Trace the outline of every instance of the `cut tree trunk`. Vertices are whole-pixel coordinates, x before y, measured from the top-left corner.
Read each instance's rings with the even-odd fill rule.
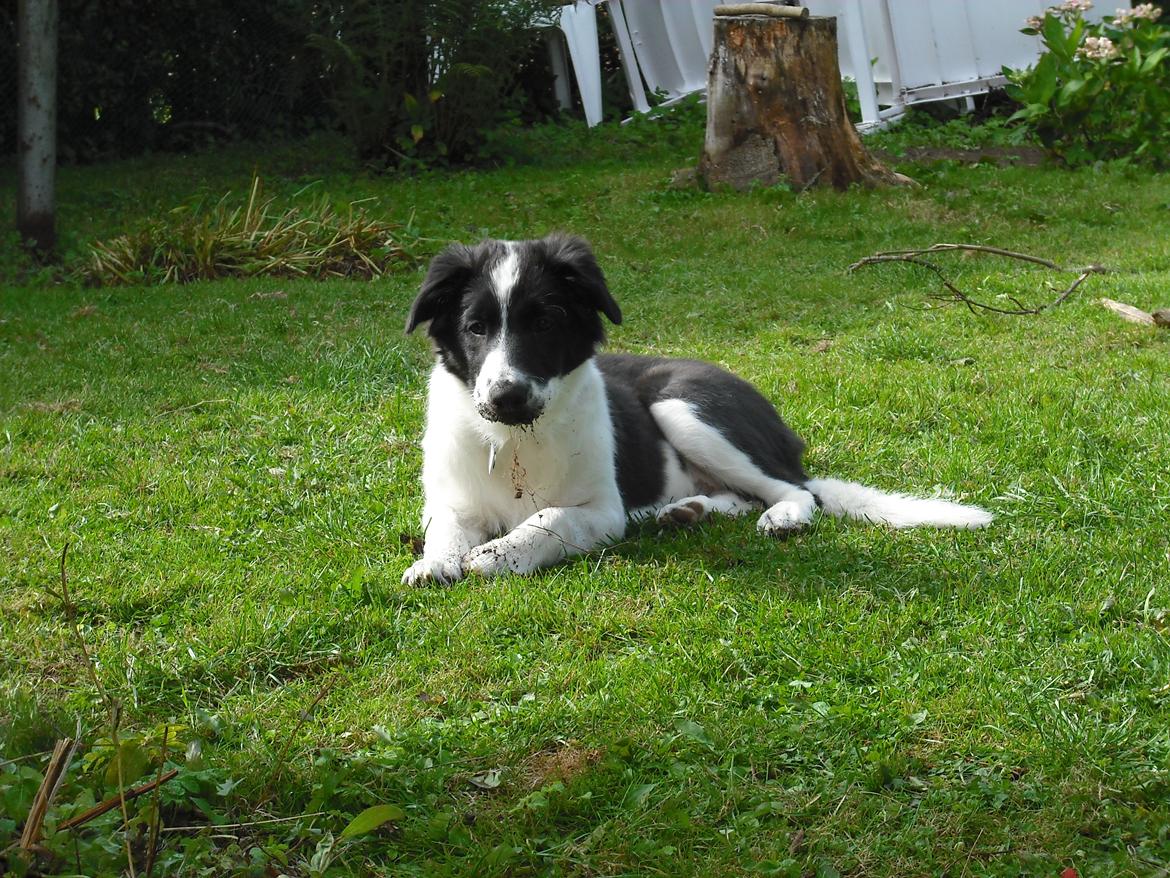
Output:
[[[756,185],[774,185],[785,179],[799,191],[814,185],[829,185],[841,190],[858,183],[867,186],[895,184],[908,181],[870,157],[848,117],[838,64],[836,19],[831,17],[783,18],[746,15],[715,18],[715,41],[709,67],[707,130],[698,174],[707,188],[726,186],[740,190]]]

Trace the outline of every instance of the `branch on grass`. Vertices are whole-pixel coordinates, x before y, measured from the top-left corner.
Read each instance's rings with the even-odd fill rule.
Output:
[[[114,809],[122,806],[124,802],[132,800],[151,791],[174,778],[178,773],[178,768],[172,769],[149,782],[128,790],[122,791],[90,809],[59,824],[58,829],[63,830],[72,829],[82,825]]]
[[[852,272],[864,266],[891,262],[904,262],[927,268],[936,274],[948,292],[950,296],[932,296],[932,298],[962,303],[973,313],[983,311],[1007,315],[1034,315],[1060,305],[1068,299],[1090,275],[1110,271],[1099,264],[1074,269],[1064,268],[1049,260],[1023,253],[984,245],[940,243],[924,248],[880,252],[862,259],[850,265],[847,270]],[[1078,272],[1078,277],[1053,300],[1036,306],[1028,306],[1013,296],[1005,296],[1013,304],[1013,308],[998,307],[972,298],[950,281],[940,267],[922,257],[927,254],[955,251],[968,251],[1001,256],[1031,263],[1059,272]]]
[[[229,830],[251,828],[257,826],[282,823],[299,821],[326,815],[331,812],[319,811],[306,814],[229,824],[202,824],[181,826],[165,827],[160,831],[164,833],[193,832],[200,832],[210,829],[214,829],[218,832]]]
[[[19,847],[29,851],[39,843],[43,832],[43,823],[49,808],[64,778],[79,743],[80,735],[80,721],[77,735],[72,739],[66,738],[57,742],[45,772],[42,782],[35,795],[22,831]]]

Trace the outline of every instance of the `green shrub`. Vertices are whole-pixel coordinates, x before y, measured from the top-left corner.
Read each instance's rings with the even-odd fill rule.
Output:
[[[1029,22],[1023,33],[1039,35],[1047,50],[1035,66],[1025,71],[1005,71],[1011,81],[1006,91],[1023,106],[1011,117],[1028,125],[1050,152],[1072,166],[1100,160],[1128,159],[1165,167],[1170,161],[1170,30],[1158,21],[1162,11],[1147,2],[1096,24],[1088,24],[1081,14],[1092,5],[1088,0],[1068,0]]]
[[[336,7],[321,20],[325,29],[310,40],[313,46],[324,54],[334,113],[364,160],[396,164],[435,160],[465,162],[481,158],[483,133],[516,114],[521,93],[516,77],[540,36],[534,27],[557,5],[549,0],[485,0],[477,3],[425,0],[401,0],[392,4],[359,0]]]

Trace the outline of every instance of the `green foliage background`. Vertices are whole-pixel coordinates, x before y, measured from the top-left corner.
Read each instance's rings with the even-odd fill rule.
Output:
[[[475,159],[482,132],[519,113],[520,106],[546,108],[552,78],[526,74],[540,40],[534,25],[546,20],[552,0],[488,1],[471,4],[446,0],[397,0],[393,2],[281,0],[260,4],[231,3],[226,0],[162,0],[158,2],[61,0],[59,18],[59,140],[62,160],[84,162],[157,150],[185,150],[215,141],[268,139],[328,127],[344,130],[363,159],[394,163],[410,158]],[[16,93],[16,3],[0,8],[0,92]],[[0,155],[16,153],[16,113],[0,113]]]

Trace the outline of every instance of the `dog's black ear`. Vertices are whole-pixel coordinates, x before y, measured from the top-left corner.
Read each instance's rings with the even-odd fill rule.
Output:
[[[601,312],[614,324],[620,324],[622,320],[621,310],[609,291],[603,274],[588,243],[581,237],[554,232],[544,239],[549,262],[562,279],[579,290],[591,307]]]
[[[419,325],[433,319],[455,304],[474,272],[476,263],[475,250],[462,244],[456,243],[450,245],[433,258],[421,287],[411,307],[404,330],[408,335]]]

